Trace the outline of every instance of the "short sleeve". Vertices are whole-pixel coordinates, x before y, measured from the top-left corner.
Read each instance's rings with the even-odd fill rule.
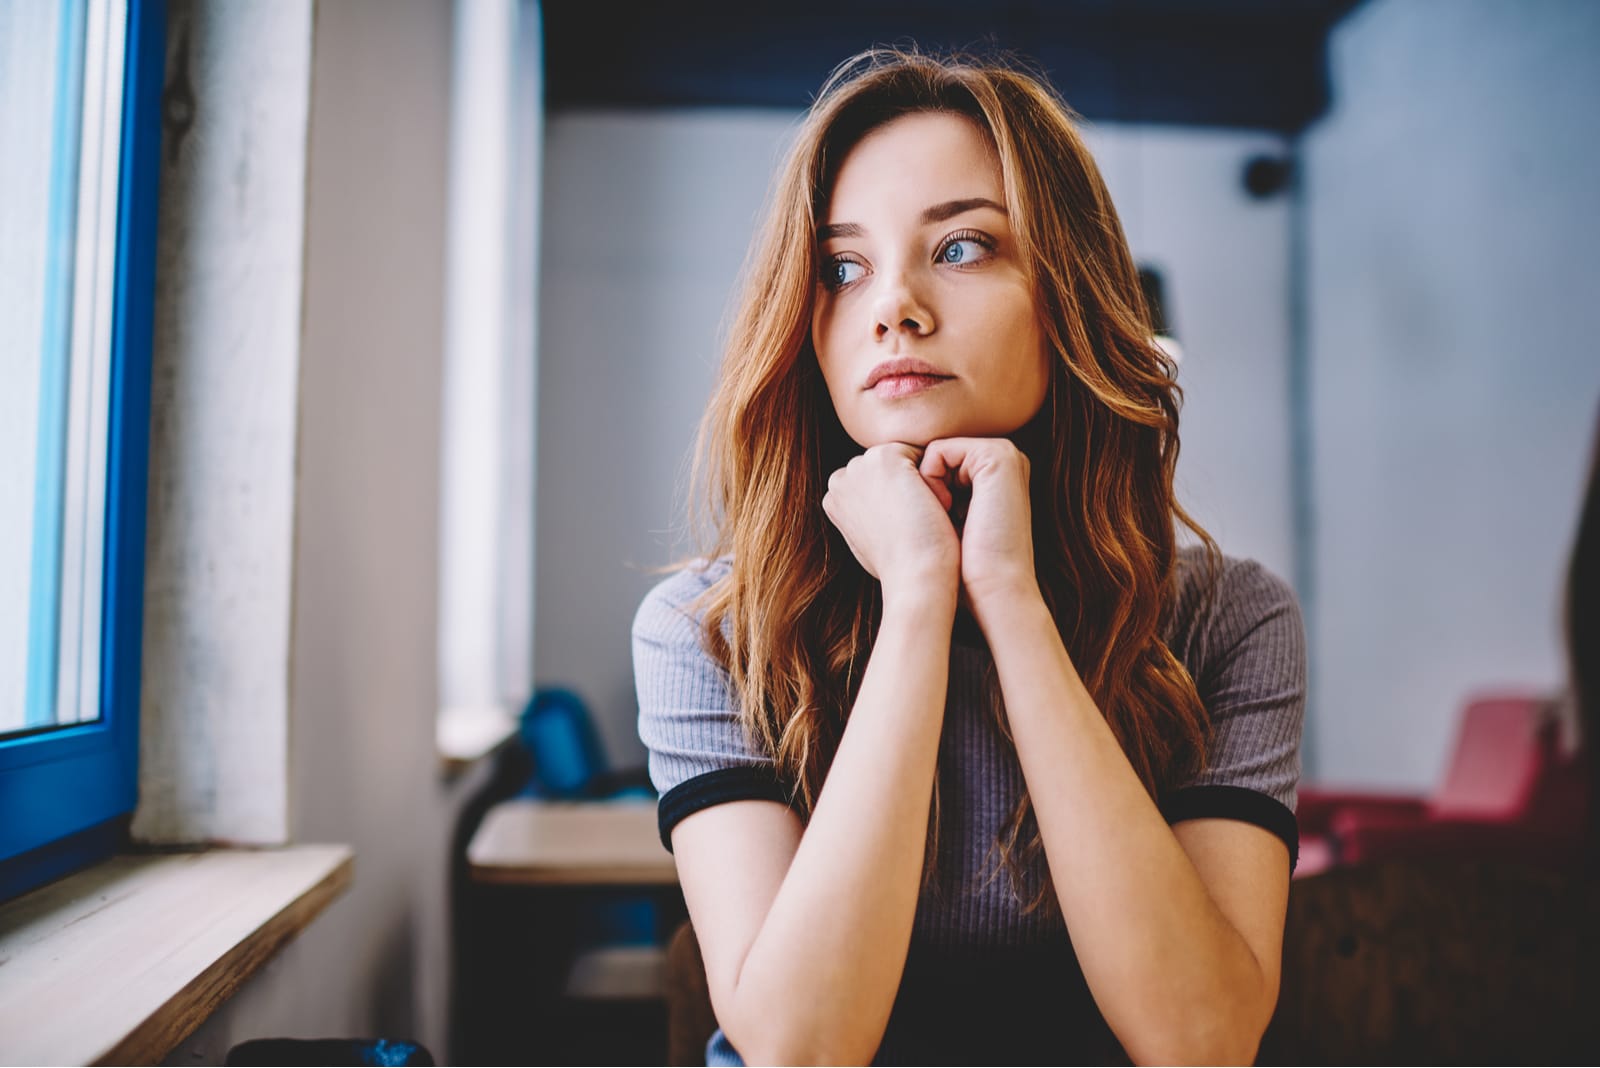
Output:
[[[632,630],[635,682],[639,708],[639,736],[647,749],[650,779],[661,796],[658,817],[662,842],[671,850],[670,832],[682,819],[702,809],[734,800],[763,799],[789,803],[789,794],[775,773],[772,759],[753,745],[741,723],[729,674],[702,648],[700,620],[688,611],[693,602],[728,570],[725,561],[689,568],[663,581],[646,596],[636,615]]]
[[[1279,836],[1288,845],[1292,866],[1298,856],[1298,832],[1294,814],[1306,691],[1306,645],[1302,618],[1294,593],[1285,581],[1253,561],[1224,560],[1214,597],[1205,605],[1203,622],[1191,632],[1186,660],[1212,724],[1204,770],[1162,797],[1162,809],[1170,822],[1196,818],[1232,818],[1254,823]]]

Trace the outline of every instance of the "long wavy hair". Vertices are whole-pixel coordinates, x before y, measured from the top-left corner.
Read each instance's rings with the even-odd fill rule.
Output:
[[[965,116],[987,133],[999,158],[1007,206],[1053,360],[1046,402],[1018,440],[1032,460],[1035,558],[1039,584],[1073,663],[1151,796],[1203,763],[1208,721],[1193,680],[1162,639],[1176,596],[1176,522],[1186,525],[1204,546],[1212,577],[1219,557],[1215,544],[1176,501],[1173,490],[1180,398],[1172,362],[1156,344],[1136,269],[1109,194],[1075,127],[1076,116],[1043,80],[1010,57],[935,56],[912,50],[874,50],[853,57],[834,71],[808,113],[773,184],[764,223],[751,249],[714,392],[699,433],[694,478],[703,505],[702,545],[710,557],[731,557],[731,570],[701,598],[704,645],[730,674],[750,737],[773,756],[803,816],[814,805],[850,713],[881,617],[881,589],[859,565],[820,507],[829,474],[859,450],[843,432],[822,379],[810,332],[818,279],[817,229],[841,161],[867,133],[903,115],[931,110]],[[996,842],[1020,895],[1022,874],[1043,847],[1025,794]],[[1048,878],[1028,888],[1031,908],[1051,897]],[[990,700],[1005,730],[991,670]],[[937,838],[937,784],[930,843]]]

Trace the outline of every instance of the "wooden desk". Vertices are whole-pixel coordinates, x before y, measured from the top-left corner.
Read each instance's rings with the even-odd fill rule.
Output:
[[[466,848],[465,881],[458,889],[459,980],[462,996],[454,1046],[459,1063],[656,1063],[664,1056],[665,1007],[659,1000],[665,967],[662,952],[633,946],[627,959],[600,958],[581,932],[597,904],[654,901],[661,940],[686,916],[672,856],[659,842],[655,801],[564,803],[516,799],[497,803],[487,811]],[[572,986],[606,988],[603,998],[634,998],[633,1004],[607,1007],[572,996]],[[597,1032],[613,1043],[595,1046]]]
[[[467,849],[469,872],[473,882],[525,886],[677,886],[674,858],[659,842],[655,801],[551,802],[518,799],[500,803],[488,812]]]

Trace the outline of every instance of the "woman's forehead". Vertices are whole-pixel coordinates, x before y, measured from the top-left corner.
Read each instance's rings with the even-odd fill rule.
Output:
[[[1000,162],[988,134],[973,120],[951,112],[916,112],[895,119],[869,132],[846,154],[835,179],[824,221],[832,224],[867,221],[854,215],[871,215],[879,217],[918,216],[929,205],[957,200],[987,199],[1003,205],[1005,199]]]

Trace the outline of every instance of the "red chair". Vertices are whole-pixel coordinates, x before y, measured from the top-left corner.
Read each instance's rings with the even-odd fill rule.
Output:
[[[1438,857],[1503,860],[1557,868],[1574,865],[1581,851],[1587,783],[1578,754],[1561,752],[1560,727],[1552,703],[1539,697],[1503,695],[1474,699],[1466,707],[1452,760],[1441,788],[1430,797],[1307,788],[1300,790],[1297,812],[1303,845],[1296,876],[1309,876],[1333,867],[1384,860]]]

